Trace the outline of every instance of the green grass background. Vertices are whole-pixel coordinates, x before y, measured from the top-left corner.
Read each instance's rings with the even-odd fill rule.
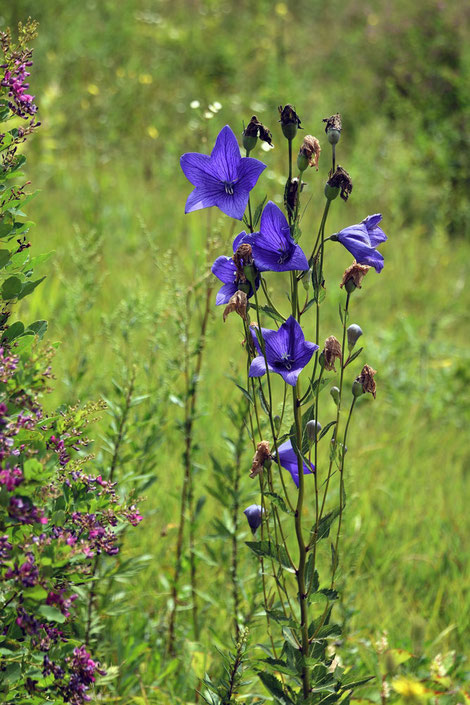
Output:
[[[372,270],[354,299],[352,319],[363,327],[367,361],[377,370],[378,400],[363,405],[355,420],[349,455],[348,504],[342,557],[343,599],[352,632],[367,637],[388,629],[392,645],[409,647],[411,627],[416,619],[425,620],[426,638],[468,653],[470,620],[468,539],[470,530],[468,289],[469,231],[468,117],[470,109],[468,8],[458,2],[383,0],[285,3],[205,0],[38,1],[18,0],[0,8],[0,24],[13,26],[30,15],[41,23],[31,84],[43,125],[29,147],[28,177],[41,192],[27,213],[35,222],[34,251],[56,250],[46,279],[21,317],[49,319],[48,341],[62,341],[54,366],[57,381],[49,405],[109,395],[112,381],[130,364],[136,364],[139,388],[159,400],[160,440],[153,467],[157,477],[144,505],[145,523],[128,534],[128,556],[152,555],[132,589],[132,601],[141,608],[139,614],[114,618],[115,650],[129,649],[129,625],[146,623],[162,629],[166,577],[171,569],[181,476],[181,438],[175,428],[178,409],[167,397],[180,391],[181,342],[175,337],[175,317],[185,285],[206,271],[205,245],[208,213],[183,214],[190,187],[179,168],[179,155],[186,151],[209,151],[220,128],[228,122],[238,134],[253,113],[272,129],[276,149],[255,154],[269,166],[255,191],[255,200],[282,197],[287,151],[278,125],[277,105],[293,102],[308,132],[322,138],[322,118],[338,111],[344,116],[338,160],[351,174],[355,188],[348,204],[335,202],[327,225],[330,233],[380,211],[389,240],[383,248],[386,265],[379,277]],[[236,397],[227,375],[242,370],[239,327],[231,319],[224,325],[214,307],[204,362],[199,406],[197,496],[211,480],[208,452],[221,452],[222,442],[214,432],[224,406]],[[332,245],[327,266],[328,298],[325,307],[325,335],[339,334],[337,282],[351,259],[341,247]],[[321,216],[323,183],[328,170],[328,146],[324,138],[320,174],[309,173],[307,193],[313,195],[304,222],[303,239],[311,239]],[[229,575],[215,565],[209,571],[203,610],[207,624],[217,625],[217,592]],[[234,232],[232,222],[215,212],[209,215],[217,255],[225,252]],[[220,510],[209,497],[199,523],[199,549],[204,552],[211,517]],[[215,101],[223,106],[209,119],[205,114]]]

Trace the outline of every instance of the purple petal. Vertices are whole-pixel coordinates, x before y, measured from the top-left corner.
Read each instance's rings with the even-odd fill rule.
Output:
[[[266,374],[266,366],[265,361],[263,356],[259,356],[254,358],[250,366],[249,373],[249,377],[260,377]],[[271,372],[271,368],[270,369]]]
[[[215,261],[212,266],[211,271],[218,279],[224,283],[234,283],[236,278],[236,268],[232,259],[228,257],[224,256],[219,256]]]
[[[298,378],[303,368],[297,368],[297,365],[294,369],[288,370],[285,368],[279,368],[275,370],[284,380],[286,384],[295,387],[297,383]]]
[[[265,343],[267,360],[269,365],[274,365],[283,359],[283,356],[289,352],[289,331],[285,321],[278,330],[263,330],[263,336]]]
[[[375,268],[378,273],[383,269],[384,263],[384,257],[376,250],[374,248],[352,240],[347,240],[342,243],[346,248],[355,258],[359,264],[367,265]]]
[[[387,237],[382,229],[378,227],[378,223],[382,220],[382,214],[375,214],[364,219],[363,223],[366,227],[368,231],[370,242],[373,247],[377,247],[380,243],[386,241]]]
[[[337,235],[338,241],[346,246],[346,242],[356,242],[361,243],[365,245],[370,246],[370,242],[369,235],[368,231],[365,225],[361,223],[362,224],[356,224],[343,229]]]
[[[225,283],[218,291],[216,297],[216,305],[227,304],[238,289],[238,285],[235,283]]]
[[[221,184],[210,177],[206,176],[207,180],[206,184],[197,186],[189,195],[186,202],[185,213],[192,212],[204,208],[218,205],[219,198],[221,190]],[[212,179],[212,183],[208,180]]]
[[[278,448],[278,455],[281,466],[290,472],[296,486],[299,487],[298,461],[296,453],[293,449],[291,441],[289,439]],[[303,470],[304,474],[311,474],[315,469],[314,465],[310,463],[310,468],[303,460]]]
[[[235,253],[238,248],[240,245],[245,243],[252,244],[252,241],[253,237],[251,234],[247,234],[244,230],[238,235],[237,235],[233,242],[233,252]]]
[[[270,248],[269,245],[263,246],[266,244],[264,238],[260,235],[253,237],[252,246],[252,252],[256,267],[260,271],[272,271],[276,272],[289,271],[289,262],[280,263],[281,256],[279,252]]]
[[[260,225],[260,232],[272,243],[274,248],[285,249],[285,240],[291,240],[290,229],[286,217],[278,206],[270,200],[266,205],[261,216]]]
[[[249,193],[255,186],[261,173],[262,173],[267,166],[259,160],[249,157],[243,157],[238,169],[238,181],[236,185],[241,189]]]
[[[216,172],[215,172],[211,163],[211,158],[210,156],[198,153],[184,153],[180,159],[180,165],[187,179],[195,186],[202,184],[204,184],[207,177],[218,180]]]
[[[308,261],[302,249],[299,245],[295,245],[295,247],[292,253],[288,263],[289,265],[289,269],[296,270],[300,270],[305,271],[309,269]]]
[[[315,351],[319,349],[319,346],[309,341],[304,341],[300,344],[296,346],[294,354],[295,363],[295,367],[301,370],[309,363]]]
[[[234,181],[240,177],[239,170],[240,163],[242,159],[239,146],[236,138],[230,127],[227,125],[220,131],[210,157],[213,170],[220,180],[230,182]]]
[[[226,193],[223,187],[221,188],[217,197],[217,207],[228,216],[242,221],[249,197],[249,192],[246,190],[241,188],[239,183],[236,183],[233,187],[233,194]]]

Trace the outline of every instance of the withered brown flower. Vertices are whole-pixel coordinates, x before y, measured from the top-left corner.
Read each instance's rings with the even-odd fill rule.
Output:
[[[230,313],[234,311],[240,315],[243,320],[246,320],[247,305],[248,301],[246,293],[240,290],[237,290],[230,300],[223,312],[223,317],[224,323]]]
[[[247,243],[242,243],[237,249],[233,256],[233,261],[235,265],[237,272],[237,281],[242,283],[246,282],[246,276],[244,272],[244,266],[253,264],[252,250],[251,245]]]
[[[253,458],[252,465],[250,472],[250,478],[253,478],[262,473],[264,464],[267,460],[271,458],[271,454],[269,445],[269,441],[261,441],[257,446],[255,454]]]
[[[376,396],[376,384],[373,378],[376,372],[373,368],[366,364],[363,368],[360,375],[357,377],[356,381],[362,385],[364,393],[371,393],[375,400]]]
[[[307,158],[310,167],[314,167],[318,172],[318,167],[319,157],[321,152],[321,148],[319,140],[315,137],[311,135],[306,135],[300,148],[300,152],[299,153]]]
[[[341,133],[342,126],[341,115],[338,113],[322,120],[325,124],[325,130],[326,134],[330,129],[338,130]]]
[[[364,265],[355,262],[351,265],[344,271],[342,280],[340,284],[340,288],[343,288],[348,282],[352,282],[356,288],[361,288],[363,278],[366,275],[370,268],[370,266]]]
[[[332,371],[336,371],[335,367],[335,363],[336,359],[342,360],[342,354],[341,345],[339,341],[333,336],[329,336],[325,341],[325,345],[323,351],[324,362],[324,366],[325,370]]]
[[[353,186],[351,179],[347,171],[338,165],[334,173],[332,174],[327,182],[328,185],[334,188],[340,188],[341,190],[340,195],[343,200],[347,201],[350,194],[352,192]]]
[[[267,142],[271,146],[273,146],[272,139],[272,135],[270,130],[260,122],[256,116],[252,116],[250,122],[244,130],[243,133],[244,136],[253,137],[259,137],[263,141]]]

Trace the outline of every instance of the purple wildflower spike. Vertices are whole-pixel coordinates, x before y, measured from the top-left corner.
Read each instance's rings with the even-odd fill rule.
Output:
[[[260,231],[251,235],[247,235],[245,241],[251,244],[255,265],[259,271],[273,271],[278,272],[309,269],[308,261],[300,246],[296,244],[291,235],[290,228],[285,216],[279,207],[270,200],[263,210],[260,223]]]
[[[185,213],[212,206],[216,206],[227,215],[238,220],[242,220],[248,201],[250,192],[255,185],[261,173],[267,166],[255,158],[241,157],[238,142],[231,128],[227,124],[219,134],[210,156],[198,153],[189,153],[183,154],[180,161],[182,170],[187,178],[195,187],[187,199]]]
[[[384,263],[384,258],[375,248],[388,238],[378,224],[382,219],[382,214],[376,214],[367,217],[359,224],[353,225],[345,228],[331,238],[340,242],[355,258],[358,263],[374,267],[378,274],[383,269]]]
[[[278,449],[278,454],[280,465],[290,473],[295,484],[299,488],[298,458],[293,448],[290,439],[281,445]],[[315,471],[315,467],[311,462],[309,467],[303,460],[303,470],[304,474],[311,474]]]
[[[300,325],[292,315],[277,330],[263,329],[261,330],[265,345],[269,372],[274,372],[281,375],[286,383],[292,386],[296,385],[298,377],[303,368],[308,364],[314,352],[318,349],[318,345],[305,340],[304,334]],[[260,377],[266,373],[266,363],[256,335],[256,331],[252,329],[252,336],[256,347],[260,355],[252,361],[249,372],[249,377]]]

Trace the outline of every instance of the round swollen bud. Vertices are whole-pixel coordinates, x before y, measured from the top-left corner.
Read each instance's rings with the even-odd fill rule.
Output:
[[[330,201],[336,199],[340,192],[340,188],[332,186],[327,182],[325,185],[324,192],[326,198]]]
[[[250,135],[245,133],[243,133],[242,141],[244,149],[248,152],[252,151],[255,147],[257,142],[257,136]]]
[[[314,443],[318,436],[322,428],[321,424],[317,420],[311,419],[313,420],[308,421],[306,425],[306,433],[308,440],[310,444]]]
[[[338,387],[337,386],[333,386],[330,390],[330,394],[332,397],[336,405],[338,405],[339,401],[340,391]]]
[[[353,349],[357,341],[362,334],[363,336],[363,332],[359,325],[355,324],[351,324],[348,328],[347,331],[348,347],[350,352]]]
[[[345,284],[344,287],[346,291],[348,294],[352,294],[355,290],[357,288],[355,283],[353,279],[348,279]]]
[[[362,382],[360,380],[356,379],[353,383],[352,388],[352,392],[353,396],[357,398],[358,397],[364,394],[364,390]]]
[[[330,144],[335,145],[339,142],[341,131],[337,129],[332,128],[327,131],[327,137]]]
[[[297,157],[297,165],[298,169],[302,172],[306,170],[309,165],[309,159],[305,154],[301,153],[299,153]]]

